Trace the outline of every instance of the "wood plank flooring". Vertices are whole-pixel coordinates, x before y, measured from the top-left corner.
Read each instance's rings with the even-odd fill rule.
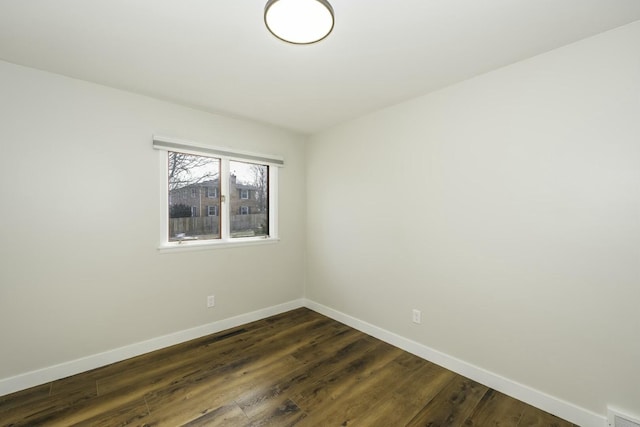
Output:
[[[0,426],[297,426],[432,426],[526,426],[571,427],[569,423],[307,309],[299,309],[286,313],[9,395],[0,397]]]

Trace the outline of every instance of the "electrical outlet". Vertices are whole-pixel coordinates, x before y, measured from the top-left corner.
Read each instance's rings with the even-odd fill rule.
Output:
[[[213,295],[211,295],[207,297],[207,307],[210,308],[215,306],[215,296]]]
[[[412,319],[413,323],[420,324],[421,322],[421,311],[417,309],[413,309],[412,314]]]

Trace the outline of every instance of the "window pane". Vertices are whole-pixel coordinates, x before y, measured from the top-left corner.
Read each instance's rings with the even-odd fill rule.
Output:
[[[169,241],[203,240],[220,238],[220,218],[217,214],[220,203],[219,193],[220,181],[220,159],[176,152],[168,152],[169,224]],[[210,215],[213,211],[217,215]]]
[[[268,199],[269,195],[268,186],[268,166],[235,161],[230,161],[230,226],[231,237],[269,236],[269,226]]]

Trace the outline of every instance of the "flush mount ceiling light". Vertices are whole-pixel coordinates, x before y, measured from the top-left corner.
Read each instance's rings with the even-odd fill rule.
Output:
[[[264,19],[266,26],[273,35],[284,41],[295,44],[309,44],[317,42],[327,37],[334,27],[334,12],[327,0],[269,0],[265,6]]]

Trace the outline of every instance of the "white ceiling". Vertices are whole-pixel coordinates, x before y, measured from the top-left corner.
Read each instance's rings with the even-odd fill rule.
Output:
[[[263,10],[266,0],[0,0],[0,58],[7,61],[164,99],[209,111],[247,118],[305,133],[313,133],[349,119],[640,19],[640,0],[330,0],[337,17],[333,33],[321,43],[307,46],[289,45],[273,37],[263,25]]]

